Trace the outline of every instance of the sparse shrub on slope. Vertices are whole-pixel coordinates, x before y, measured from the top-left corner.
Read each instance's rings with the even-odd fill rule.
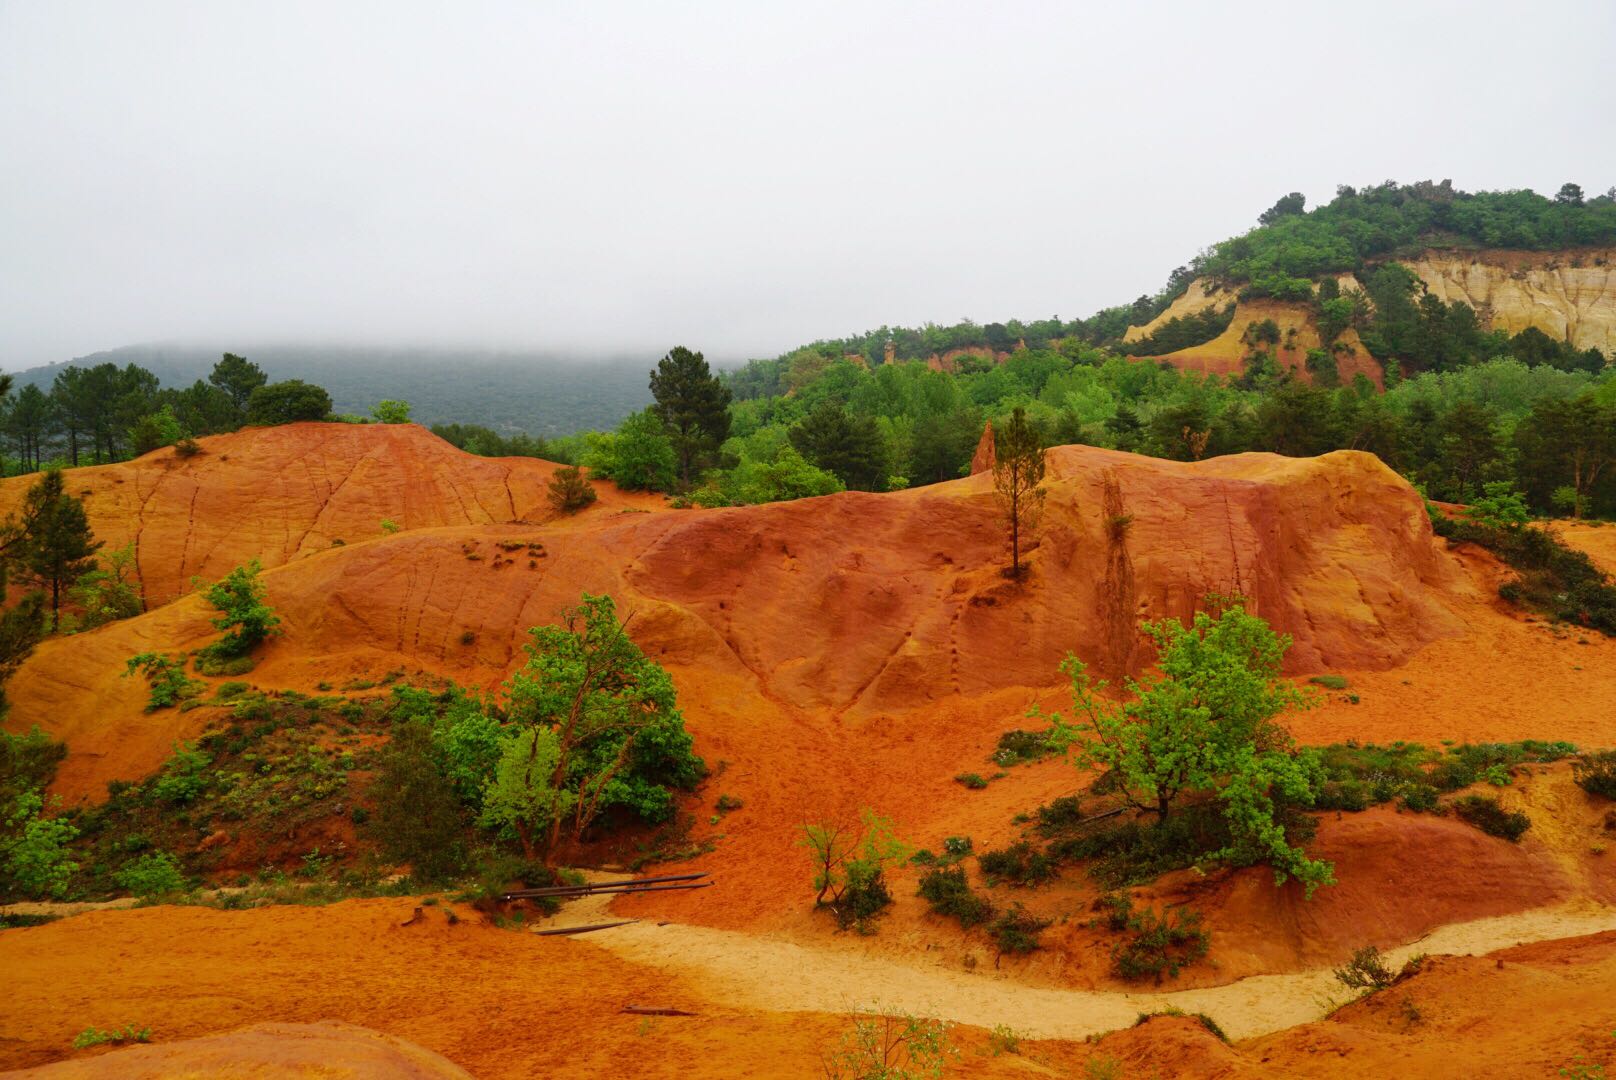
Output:
[[[1041,947],[1040,935],[1050,925],[1052,921],[1035,916],[1017,902],[1001,913],[989,924],[988,932],[995,944],[998,954],[1024,954],[1032,952]]]
[[[203,651],[211,657],[223,660],[244,656],[278,630],[279,618],[265,601],[265,588],[259,578],[260,564],[255,560],[246,565],[235,568],[223,579],[206,589],[205,598],[220,614],[212,620],[212,625],[226,635]],[[219,672],[237,675],[241,671]]]
[[[837,1046],[821,1055],[822,1073],[826,1080],[935,1080],[943,1075],[944,1067],[959,1054],[949,1040],[950,1026],[947,1022],[922,1018],[886,1009],[873,1008],[861,1011],[855,1018],[853,1029],[845,1034]]]
[[[908,859],[911,850],[894,835],[890,823],[867,809],[860,812],[858,822],[822,822],[803,825],[801,844],[807,849],[813,866],[813,886],[816,890],[815,906],[829,909],[841,928],[854,928],[862,932],[873,932],[872,920],[892,901],[884,876],[887,869]]]
[[[184,658],[152,653],[141,653],[129,659],[126,664],[125,677],[139,672],[146,676],[149,688],[149,695],[145,711],[150,712],[177,705],[201,692],[202,684],[184,675]]]
[[[1100,901],[1108,928],[1131,935],[1124,941],[1112,947],[1113,968],[1118,975],[1127,980],[1154,979],[1158,984],[1165,977],[1177,978],[1181,969],[1205,957],[1210,945],[1210,934],[1202,928],[1200,913],[1186,907],[1171,908],[1161,915],[1151,908],[1137,909],[1127,894],[1111,894]]]
[[[1460,798],[1453,805],[1454,812],[1462,819],[1491,835],[1517,842],[1531,826],[1530,818],[1522,812],[1505,811],[1496,798],[1486,796],[1472,795]]]
[[[964,867],[956,865],[930,868],[921,874],[918,894],[927,900],[933,912],[957,919],[962,927],[969,928],[987,922],[993,915],[993,903],[971,890]]]
[[[1578,785],[1590,793],[1609,799],[1616,800],[1616,749],[1581,754],[1573,764],[1573,778]]]
[[[564,466],[556,471],[547,484],[547,502],[560,513],[574,513],[595,502],[598,495],[593,486],[578,467]]]

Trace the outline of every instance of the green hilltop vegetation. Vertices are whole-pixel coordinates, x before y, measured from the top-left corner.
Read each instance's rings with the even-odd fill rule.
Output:
[[[528,454],[586,466],[627,488],[660,491],[705,507],[773,501],[852,489],[882,491],[958,478],[986,423],[1000,427],[1019,407],[1044,444],[1082,443],[1186,461],[1258,449],[1302,457],[1344,448],[1373,452],[1439,500],[1469,502],[1508,488],[1534,513],[1616,515],[1616,470],[1603,465],[1616,451],[1616,389],[1606,355],[1569,346],[1532,329],[1513,335],[1485,329],[1473,309],[1425,295],[1415,275],[1391,260],[1435,244],[1529,248],[1616,243],[1616,198],[1565,185],[1552,200],[1528,191],[1466,194],[1445,181],[1341,190],[1329,204],[1309,211],[1298,193],[1279,199],[1250,232],[1217,245],[1173,272],[1161,292],[1083,319],[881,328],[862,335],[818,342],[730,371],[713,372],[701,354],[675,348],[646,381],[644,365],[522,367],[516,357],[464,357],[295,350],[272,354],[277,384],[255,362],[228,355],[214,367],[161,350],[121,351],[114,362],[24,372],[0,413],[8,472],[116,460],[198,435],[302,418],[417,419],[460,448],[484,455]],[[1170,321],[1148,341],[1123,346],[1122,332],[1157,316],[1199,275],[1217,278],[1238,294],[1271,296],[1309,307],[1326,345],[1307,354],[1310,382],[1296,379],[1274,362],[1281,335],[1272,322],[1248,330],[1245,371],[1232,378],[1192,373],[1140,359],[1207,340],[1228,326],[1228,308]],[[1361,377],[1343,386],[1335,359],[1349,326],[1384,369],[1385,393]],[[996,355],[957,355],[948,371],[913,362],[966,348]],[[1340,289],[1334,275],[1351,271],[1364,289]]]

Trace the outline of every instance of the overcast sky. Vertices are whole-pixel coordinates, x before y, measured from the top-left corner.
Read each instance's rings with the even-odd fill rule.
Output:
[[[1326,201],[1337,184],[1450,177],[1464,189],[1616,185],[1615,2],[1055,3],[407,3],[0,1],[0,365],[14,369],[132,343],[292,341],[459,344],[617,353],[690,345],[726,362],[888,324],[1082,315],[1152,290],[1200,248],[1244,229],[1277,197],[1293,189]]]

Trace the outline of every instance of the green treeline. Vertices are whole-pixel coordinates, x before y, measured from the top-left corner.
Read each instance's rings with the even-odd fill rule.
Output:
[[[97,464],[128,459],[193,437],[233,431],[247,425],[261,426],[331,418],[331,398],[323,388],[295,379],[272,383],[257,364],[226,352],[207,377],[182,388],[161,388],[157,375],[138,365],[104,363],[89,367],[68,366],[57,373],[48,391],[31,382],[13,392],[13,376],[0,375],[0,437],[5,449],[5,472],[32,472],[51,467]]]

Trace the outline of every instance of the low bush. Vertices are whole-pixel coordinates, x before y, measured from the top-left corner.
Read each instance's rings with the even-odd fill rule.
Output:
[[[127,864],[113,876],[114,882],[139,899],[145,901],[157,900],[182,891],[186,888],[186,882],[176,859],[168,853],[157,851],[143,855]]]
[[[125,676],[139,672],[145,674],[150,692],[145,711],[150,712],[177,705],[201,692],[204,685],[185,676],[184,658],[154,653],[140,653],[127,660]]]
[[[1345,988],[1367,992],[1372,992],[1388,988],[1418,973],[1424,965],[1426,957],[1422,954],[1412,957],[1395,972],[1387,966],[1379,950],[1370,944],[1356,950],[1350,960],[1340,968],[1332,970],[1335,977]]]
[[[1573,764],[1573,777],[1575,782],[1587,792],[1608,799],[1616,800],[1616,749],[1581,754]]]
[[[215,653],[210,647],[198,651],[194,659],[193,666],[197,673],[206,676],[234,676],[251,672],[255,666],[255,659],[249,655],[226,656]]]
[[[993,904],[970,889],[965,868],[960,866],[945,866],[929,869],[921,874],[917,893],[926,900],[934,912],[957,919],[963,928],[969,928],[987,922],[993,915]]]
[[[1001,735],[991,759],[995,764],[1004,767],[1033,762],[1051,754],[1060,752],[1063,747],[1055,728],[1042,731],[1031,731],[1015,729]]]
[[[1040,918],[1025,910],[1019,902],[999,914],[988,927],[988,933],[995,943],[998,954],[1027,954],[1041,947],[1040,935],[1051,924],[1050,920]]]
[[[1495,797],[1472,795],[1458,799],[1453,805],[1454,812],[1462,819],[1488,834],[1516,842],[1531,826],[1530,818],[1523,812],[1506,812]]]
[[[1026,841],[1021,841],[1006,848],[978,855],[978,863],[981,870],[993,883],[1008,881],[1020,885],[1037,885],[1048,881],[1055,877],[1057,869],[1056,859]]]
[[[976,772],[960,773],[954,777],[954,781],[971,790],[980,790],[988,787],[989,781]]]
[[[1113,968],[1119,976],[1130,981],[1152,978],[1159,984],[1164,977],[1177,977],[1182,968],[1204,957],[1210,946],[1210,934],[1202,928],[1200,913],[1185,907],[1171,908],[1163,915],[1150,908],[1135,909],[1131,898],[1124,894],[1114,894],[1099,901],[1107,913],[1107,926],[1114,930],[1127,932],[1132,936],[1112,948]]]
[[[1055,798],[1051,803],[1039,807],[1035,813],[1038,832],[1047,837],[1079,825],[1083,818],[1082,803],[1079,796],[1073,795]]]
[[[151,1034],[150,1028],[137,1028],[131,1024],[121,1029],[100,1030],[93,1027],[87,1028],[74,1038],[71,1046],[75,1049],[84,1049],[101,1045],[118,1045],[128,1043],[149,1043]]]
[[[802,845],[808,849],[814,868],[813,885],[817,891],[815,906],[828,908],[841,929],[853,928],[862,933],[874,932],[872,920],[891,903],[891,895],[885,881],[885,868],[906,861],[913,852],[894,835],[890,822],[865,809],[856,824],[823,822],[803,826]]]
[[[1312,677],[1308,682],[1333,690],[1339,691],[1347,689],[1350,682],[1343,676],[1326,674]]]

